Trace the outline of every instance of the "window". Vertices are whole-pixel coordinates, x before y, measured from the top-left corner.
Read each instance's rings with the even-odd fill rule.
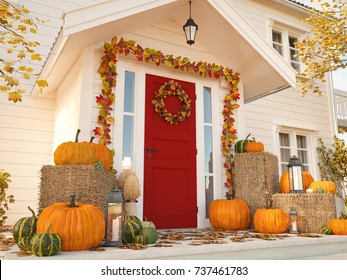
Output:
[[[298,57],[296,57],[297,53],[297,50],[294,43],[298,40],[298,36],[292,35],[287,31],[281,30],[272,30],[272,44],[274,49],[286,59],[295,70],[299,71],[300,69],[300,63]]]
[[[300,160],[303,164],[303,170],[310,172],[310,168],[309,153],[310,152],[309,147],[309,135],[307,135],[295,132],[279,132],[279,147],[280,151],[279,155],[280,169],[280,174],[287,171],[287,166],[290,156],[296,155]]]
[[[209,218],[209,207],[212,202],[214,198],[214,185],[213,180],[214,182],[213,169],[213,152],[212,119],[212,107],[211,88],[205,87],[203,89],[204,117],[204,166],[205,188],[205,198],[206,218]]]
[[[122,162],[123,168],[131,168],[133,159],[133,155],[134,125],[134,105],[135,83],[135,72],[126,71],[125,74],[124,102],[123,111],[123,137]]]

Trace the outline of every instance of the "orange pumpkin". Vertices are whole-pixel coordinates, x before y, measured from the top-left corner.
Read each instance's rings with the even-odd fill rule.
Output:
[[[325,193],[330,193],[335,194],[336,192],[336,186],[334,182],[332,181],[315,181],[310,184],[310,188],[314,189],[313,190],[313,192],[317,192],[318,189],[321,188],[323,189]]]
[[[75,139],[75,143],[71,141],[60,144],[57,148],[54,153],[54,162],[56,165],[71,164],[90,165],[94,164],[96,160],[95,157],[95,151],[92,144],[87,142],[78,142],[78,138],[80,131],[78,128]]]
[[[231,200],[227,200],[217,199],[212,202],[209,208],[209,212],[210,222],[212,226],[217,229],[232,230],[240,230],[249,228],[251,218],[249,206],[247,204],[242,198],[236,198]]]
[[[338,219],[330,219],[327,225],[332,231],[333,234],[340,235],[347,235],[347,216],[341,213],[340,218]]]
[[[246,151],[247,153],[260,152],[264,152],[264,144],[261,142],[257,142],[256,143],[255,138],[253,142],[249,142],[246,146]]]
[[[50,232],[59,234],[62,239],[62,251],[73,251],[86,250],[98,246],[103,239],[105,234],[105,223],[103,214],[99,208],[90,204],[75,203],[74,196],[71,196],[71,202],[59,202],[45,208],[39,216],[37,223],[37,232],[39,233],[46,232],[51,224]]]
[[[283,210],[278,208],[274,209],[269,209],[261,208],[256,211],[254,215],[254,226],[256,231],[261,233],[276,234],[285,232],[288,230],[289,220],[288,216]]]
[[[281,193],[289,193],[290,191],[289,180],[288,176],[288,172],[284,172],[281,176],[280,181],[280,189]],[[304,192],[309,187],[314,180],[314,179],[310,173],[306,171],[303,171],[303,182]]]
[[[95,157],[96,161],[99,161],[103,163],[105,170],[109,171],[113,162],[112,154],[110,150],[104,145],[102,144],[98,144],[92,143],[92,142],[94,138],[93,136],[90,141],[90,143],[94,149],[95,151]]]

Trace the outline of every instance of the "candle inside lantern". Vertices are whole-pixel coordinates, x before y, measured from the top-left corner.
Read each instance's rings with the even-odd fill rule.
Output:
[[[297,221],[293,221],[291,225],[292,225],[292,231],[295,232],[298,230],[297,227]]]
[[[115,217],[117,218],[113,219],[112,224],[112,241],[118,241],[119,239],[119,233],[120,225],[120,221],[119,217]]]

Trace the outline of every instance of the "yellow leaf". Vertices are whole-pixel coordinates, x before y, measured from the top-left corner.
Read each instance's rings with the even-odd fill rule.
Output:
[[[36,60],[41,61],[42,59],[40,55],[41,54],[32,54],[31,57],[32,60]]]
[[[20,101],[21,103],[22,99],[22,95],[17,91],[12,91],[14,92],[9,92],[8,97],[9,101],[12,101],[16,103],[18,101]]]
[[[26,80],[30,79],[30,75],[26,73],[23,74],[23,79],[28,79]]]
[[[17,57],[21,59],[25,57],[26,55],[24,51],[22,50],[18,52]]]
[[[48,87],[48,82],[45,80],[37,80],[36,84],[40,87],[42,88],[47,87]]]

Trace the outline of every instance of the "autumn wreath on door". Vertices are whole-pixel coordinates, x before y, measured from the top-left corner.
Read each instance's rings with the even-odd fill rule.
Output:
[[[176,125],[182,122],[191,115],[191,110],[191,105],[190,107],[191,100],[187,94],[177,82],[171,80],[164,83],[154,94],[154,99],[151,101],[154,106],[154,110],[158,113],[161,118],[170,124],[174,124]],[[169,96],[177,96],[180,101],[181,101],[182,105],[182,109],[177,114],[173,114],[167,111],[164,100]]]

